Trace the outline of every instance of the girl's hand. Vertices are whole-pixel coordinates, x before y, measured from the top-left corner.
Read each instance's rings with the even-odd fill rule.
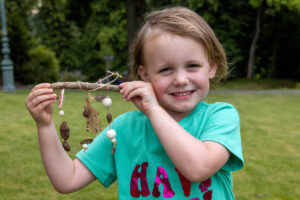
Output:
[[[119,85],[121,89],[120,91],[122,95],[122,97],[128,101],[132,101],[136,106],[136,107],[147,115],[151,110],[154,107],[159,105],[154,91],[151,83],[150,82],[138,81],[133,81],[131,82],[125,82]]]
[[[35,121],[38,127],[39,126],[46,126],[50,124],[52,117],[52,105],[56,100],[56,94],[54,94],[50,84],[46,83],[44,83],[38,85],[34,87],[28,96],[25,102],[28,109],[31,115]]]

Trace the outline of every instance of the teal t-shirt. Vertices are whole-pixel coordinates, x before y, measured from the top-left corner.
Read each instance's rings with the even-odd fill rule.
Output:
[[[133,111],[121,115],[114,120],[111,126],[117,133],[117,144],[115,153],[111,154],[112,148],[112,144],[106,136],[107,128],[100,134],[96,137],[94,141],[85,152],[81,151],[76,155],[106,188],[118,179],[118,195],[120,200],[137,199],[160,199],[197,200],[229,200],[234,199],[232,188],[232,172],[241,169],[244,165],[240,133],[240,119],[237,111],[232,105],[225,103],[219,103],[209,104],[201,102],[194,111],[180,121],[179,124],[192,135],[202,141],[213,141],[221,144],[227,148],[232,154],[226,164],[215,174],[210,178],[202,182],[191,182],[184,177],[175,167],[171,160],[170,160],[156,135],[148,118],[141,111]]]

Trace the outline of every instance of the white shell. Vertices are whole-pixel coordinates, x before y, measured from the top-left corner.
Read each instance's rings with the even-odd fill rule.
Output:
[[[88,144],[83,144],[83,149],[88,149]]]
[[[114,138],[110,140],[112,141],[110,142],[115,143],[116,142],[116,138]]]
[[[102,100],[102,104],[106,107],[110,107],[112,104],[112,99],[110,97],[106,97]]]
[[[112,139],[116,137],[116,131],[113,129],[109,129],[106,133],[106,137],[111,140]]]
[[[59,113],[60,116],[63,116],[64,115],[64,111],[62,110],[60,110]]]

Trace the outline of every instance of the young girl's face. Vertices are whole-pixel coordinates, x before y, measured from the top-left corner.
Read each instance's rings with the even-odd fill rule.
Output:
[[[144,58],[144,66],[139,66],[139,73],[143,80],[151,82],[153,86],[157,99],[162,107],[174,118],[179,120],[194,110],[198,103],[207,96],[209,89],[209,79],[214,77],[216,70],[216,66],[209,66],[208,59],[204,47],[198,42],[190,38],[163,32],[155,33],[151,33],[146,36],[143,52]]]

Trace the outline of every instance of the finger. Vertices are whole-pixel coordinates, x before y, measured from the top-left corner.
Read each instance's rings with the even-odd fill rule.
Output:
[[[132,91],[127,95],[126,100],[129,101],[130,101],[134,98],[138,97],[143,98],[144,94],[142,93],[146,92],[144,90],[146,89],[142,88],[136,88],[136,89]]]
[[[47,83],[42,83],[37,85],[31,90],[31,91],[29,95],[28,96],[26,101],[29,100],[31,100],[32,96],[34,93],[36,91],[40,89],[45,88],[50,89],[51,88],[51,84]]]
[[[144,86],[143,82],[142,84],[141,81],[136,81],[128,83],[125,85],[124,86],[122,90],[122,94],[124,98],[128,98],[126,97],[133,91],[139,88],[145,87]]]
[[[34,90],[42,88],[51,88],[51,84],[49,83],[42,83],[37,85],[32,89]]]
[[[53,89],[49,88],[40,88],[38,89],[32,90],[30,94],[28,96],[26,100],[26,102],[32,101],[35,98],[41,95],[49,94],[53,94]]]
[[[31,109],[36,107],[40,104],[46,101],[50,100],[54,102],[56,101],[56,94],[52,94],[54,93],[50,94],[39,95],[31,100],[32,101],[28,101],[27,104],[28,109]]]
[[[51,99],[47,100],[46,100],[42,102],[32,109],[29,111],[31,112],[33,116],[35,116],[42,113],[43,110],[45,110],[45,108],[55,102],[55,100]]]
[[[122,89],[126,83],[127,82],[124,82],[120,84],[119,85],[118,87]]]

